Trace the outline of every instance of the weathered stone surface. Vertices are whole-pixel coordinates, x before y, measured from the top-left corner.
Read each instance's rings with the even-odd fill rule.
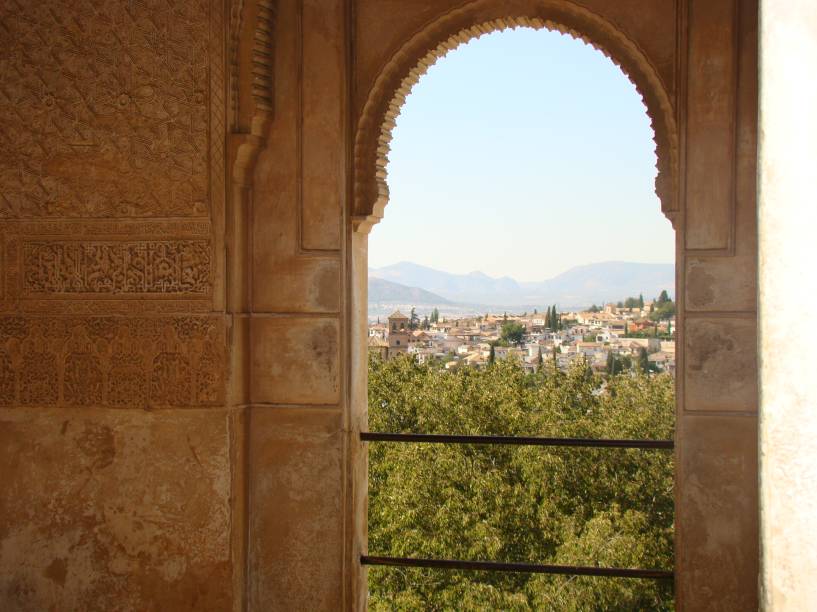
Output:
[[[253,318],[251,322],[251,400],[255,403],[307,404],[335,404],[339,402],[340,378],[339,330],[337,318],[285,316]]]
[[[259,161],[258,179],[262,184],[278,187],[277,192],[266,188],[257,190],[254,196],[252,273],[253,277],[252,302],[254,309],[261,312],[279,312],[330,313],[340,311],[340,259],[338,254],[304,254],[301,250],[298,207],[302,204],[295,195],[298,187],[292,182],[296,177],[295,170],[264,155]],[[275,147],[281,150],[284,144],[279,140]],[[283,154],[290,153],[284,149]]]
[[[756,307],[756,262],[753,255],[747,256],[723,257],[686,257],[686,308],[690,311],[702,311],[753,312]]]
[[[695,76],[687,82],[686,119],[686,171],[685,244],[688,249],[734,251],[735,171],[736,87],[738,52],[735,42],[739,25],[736,0],[688,0],[685,7],[688,12],[688,51],[684,61],[688,62],[688,73]]]
[[[259,245],[257,257],[265,263],[258,262],[255,273],[256,282],[253,291],[253,302],[257,310],[264,312],[297,313],[337,313],[340,309],[340,260],[336,257],[292,256],[267,258],[265,246]]]
[[[718,318],[691,318],[686,321],[685,353],[686,365],[684,375],[685,411],[724,411],[757,412],[757,380],[756,321],[751,318]]]
[[[340,311],[341,280],[340,237],[345,170],[342,150],[341,49],[338,39],[343,26],[337,6],[304,6],[305,18],[315,26],[305,30],[305,41],[299,41],[296,31],[285,25],[297,19],[297,3],[289,3],[279,9],[280,35],[277,40],[276,62],[275,117],[270,130],[269,145],[260,153],[256,169],[253,196],[252,305],[255,312],[314,313],[336,313]]]
[[[0,607],[4,610],[229,610],[231,603],[230,432],[225,411],[166,411],[159,413],[76,408],[69,411],[0,409],[0,571]]]
[[[346,106],[343,99],[345,70],[345,23],[344,4],[342,0],[303,0],[304,18],[311,28],[305,30],[301,56],[303,75],[303,128],[302,132],[303,152],[303,245],[305,249],[336,250],[341,249],[342,205],[345,200],[344,178],[345,174],[343,148]]]
[[[344,548],[342,415],[340,411],[309,408],[282,409],[252,408],[250,423],[250,460],[252,468],[250,502],[252,507],[266,509],[252,514],[250,521],[250,604],[254,609],[316,612],[342,609],[342,572]]]
[[[676,551],[677,593],[679,610],[708,610],[728,612],[757,609],[758,540],[757,453],[757,420],[753,417],[726,417],[702,415],[684,417],[678,430],[680,462],[677,473],[679,495],[676,511],[678,545]]]

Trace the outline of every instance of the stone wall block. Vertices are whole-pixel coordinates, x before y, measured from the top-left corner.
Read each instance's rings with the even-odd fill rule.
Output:
[[[287,316],[285,317],[253,318],[251,325],[251,397],[254,403],[304,404],[336,404],[339,400],[340,381],[339,324],[336,318]]]
[[[691,256],[686,258],[685,308],[689,311],[700,312],[751,312],[755,310],[757,285],[756,280],[756,261],[753,253],[748,255],[728,258],[714,256],[710,257],[701,257]]]
[[[688,0],[688,13],[687,87],[686,148],[686,224],[685,241],[687,249],[729,251],[733,249],[735,193],[735,129],[737,65],[737,0]]]
[[[706,415],[690,416],[682,418],[677,435],[682,453],[677,478],[683,482],[679,489],[676,519],[678,543],[676,565],[678,591],[676,595],[680,609],[730,612],[757,609],[758,537],[757,456],[757,419],[752,416],[727,417]]]
[[[309,408],[286,409],[253,407],[250,422],[251,507],[259,509],[250,518],[250,608],[258,610],[279,610],[316,612],[342,610],[343,524],[342,416],[341,411]]]
[[[256,312],[303,313],[336,313],[340,311],[340,260],[336,257],[272,257],[256,267],[253,294],[253,303]],[[265,249],[258,248],[259,256],[263,258]]]
[[[340,250],[343,193],[344,189],[345,159],[343,146],[345,135],[344,113],[346,106],[344,99],[345,42],[345,21],[344,2],[340,0],[303,0],[303,41],[302,45],[303,77],[303,129],[301,134],[303,154],[302,246],[306,249]]]
[[[276,193],[266,189],[260,190],[255,194],[253,227],[252,282],[252,305],[255,312],[314,313],[338,312],[340,308],[340,259],[336,254],[322,255],[302,254],[298,245],[298,218],[296,202],[293,191],[283,179],[279,179],[284,187],[282,191]],[[270,177],[269,184],[276,184],[277,171],[271,170],[262,174]]]
[[[226,411],[114,411],[90,408],[23,410],[0,409],[0,565],[0,607],[4,610],[230,610],[232,600],[230,543],[232,526],[230,512],[231,482],[229,422]]]
[[[686,322],[685,339],[685,354],[686,366],[684,378],[685,411],[724,411],[757,412],[757,382],[756,321],[752,318],[736,318],[714,317],[710,318],[688,318]]]
[[[294,188],[279,174],[283,168],[275,169],[262,157],[259,174],[270,185],[282,184],[282,190],[277,192],[267,189],[258,190],[254,195],[252,274],[252,305],[255,312],[274,312],[331,313],[340,311],[340,259],[338,254],[304,254],[298,246],[298,214]]]

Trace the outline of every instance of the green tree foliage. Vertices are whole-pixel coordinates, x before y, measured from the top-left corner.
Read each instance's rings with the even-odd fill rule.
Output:
[[[430,318],[430,322],[433,323],[438,323],[439,321],[439,310],[435,307],[432,311]]]
[[[672,452],[665,451],[417,444],[371,443],[369,447],[369,552],[374,555],[470,559],[599,566],[672,568],[673,508]],[[527,374],[515,360],[503,360],[480,370],[467,367],[451,373],[401,356],[388,362],[370,362],[369,395],[370,429],[374,431],[547,436],[591,438],[671,438],[673,434],[673,380],[665,375],[648,376],[635,372],[609,377],[594,375],[582,361],[565,373],[548,366]],[[667,581],[387,568],[369,568],[370,610],[669,610],[673,607],[671,582]]]
[[[646,328],[641,331],[635,331],[629,330],[625,337],[632,338],[656,338],[668,340],[672,340],[672,336],[671,333],[665,333],[657,331],[657,323],[650,327]]]
[[[650,320],[657,321],[670,319],[675,316],[676,310],[676,306],[674,301],[669,300],[662,302],[660,300],[654,305],[654,309],[650,312],[649,316]]]
[[[632,368],[632,361],[630,357],[625,355],[615,355],[611,350],[607,355],[606,371],[610,375],[620,374]]]
[[[602,309],[598,305],[594,304],[588,309],[588,312],[595,313],[597,313],[601,311]]]
[[[650,363],[648,358],[648,354],[646,348],[642,347],[639,350],[638,364],[641,372],[646,373],[650,371]]]
[[[555,304],[547,309],[545,320],[545,327],[553,331],[557,331],[562,329],[561,315],[558,313]]]
[[[410,311],[409,329],[414,330],[418,328],[420,320],[418,316],[414,307],[412,307]]]
[[[521,343],[524,336],[525,330],[524,326],[520,323],[511,321],[508,321],[502,324],[500,338],[510,344],[517,344]]]

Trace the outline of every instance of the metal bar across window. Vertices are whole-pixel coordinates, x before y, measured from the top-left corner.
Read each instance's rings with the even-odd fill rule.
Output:
[[[366,442],[378,441],[383,442],[463,444],[506,445],[563,447],[661,449],[674,449],[674,440],[646,440],[612,439],[559,438],[478,435],[455,435],[404,433],[360,432],[360,440]]]
[[[674,578],[674,572],[665,570],[618,568],[583,566],[570,566],[539,564],[437,559],[410,558],[361,555],[360,560],[361,564],[382,566],[430,568],[450,570],[467,570],[553,574],[564,575],[573,575],[594,576],[614,578],[670,579]]]
[[[431,559],[361,555],[360,562],[364,565],[429,568],[452,570],[466,570],[535,573],[608,577],[654,579],[673,579],[674,571],[650,569],[613,568],[485,561],[470,561],[446,559]],[[421,434],[414,433],[360,432],[360,440],[366,442],[379,442],[498,445],[601,448],[674,449],[674,440],[595,439],[475,435]]]

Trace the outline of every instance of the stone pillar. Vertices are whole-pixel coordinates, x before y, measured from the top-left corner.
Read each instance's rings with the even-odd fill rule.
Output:
[[[814,385],[815,366],[810,356],[813,345],[807,327],[817,289],[817,277],[812,268],[817,258],[817,209],[814,196],[817,161],[817,79],[817,5],[811,0],[762,0],[761,5],[759,223],[760,388],[761,394],[760,436],[761,486],[761,598],[765,610],[805,610],[817,607],[817,523],[817,389]]]
[[[346,121],[346,8],[343,0],[301,0],[278,3],[275,13],[273,67],[275,77],[272,97],[274,116],[254,170],[250,207],[249,394],[247,455],[248,519],[248,557],[247,606],[249,610],[349,610],[351,595],[345,581],[350,572],[351,499],[347,496],[349,441],[347,330],[345,209],[347,128]]]

